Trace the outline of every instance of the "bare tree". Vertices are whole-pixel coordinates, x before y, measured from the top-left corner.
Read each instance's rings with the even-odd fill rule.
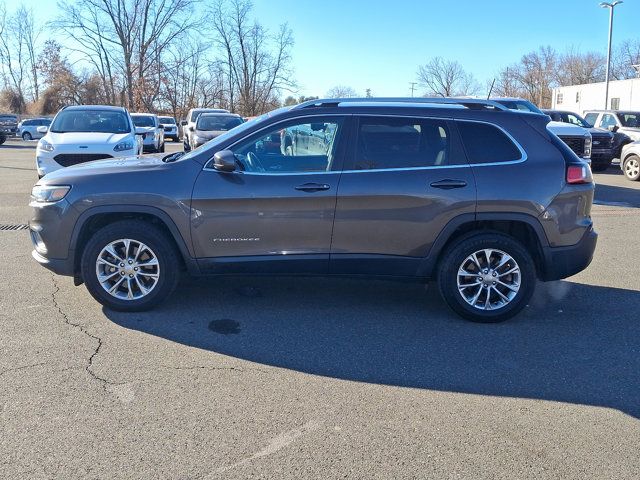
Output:
[[[359,96],[357,92],[352,87],[343,85],[337,85],[328,90],[326,94],[326,98],[353,98]]]
[[[477,93],[479,87],[472,74],[465,71],[461,64],[456,61],[452,61],[446,60],[440,57],[435,57],[425,64],[419,67],[417,76],[419,84],[426,90],[426,94],[445,97],[455,96],[472,95]]]
[[[161,83],[161,61],[163,54],[170,44],[186,35],[187,31],[194,29],[201,22],[190,13],[199,0],[83,0],[74,2],[66,1],[60,3],[62,14],[55,24],[62,28],[68,35],[81,37],[80,48],[89,57],[98,54],[93,62],[104,75],[111,70],[112,61],[120,68],[122,74],[127,106],[133,109],[150,106],[158,97]]]
[[[632,66],[636,65],[640,65],[640,40],[626,40],[616,48],[612,56],[612,69],[611,74],[612,78],[619,80],[624,79],[634,78],[638,76],[638,71]]]
[[[592,83],[604,81],[605,77],[606,59],[604,55],[594,52],[580,53],[571,48],[567,52],[561,55],[557,59],[557,67],[555,70],[555,80],[560,86],[567,85],[574,85]]]
[[[37,35],[32,12],[22,5],[17,9],[13,15],[8,15],[4,2],[0,4],[0,62],[2,66],[2,76],[5,88],[12,90],[19,106],[19,114],[26,110],[27,94],[31,93],[31,100],[37,100],[39,95],[38,86],[38,79],[36,59],[36,39]]]
[[[217,0],[211,10],[211,16],[215,33],[214,41],[220,46],[225,55],[221,60],[224,68],[226,89],[226,96],[230,109],[247,116],[253,116],[264,112],[278,102],[277,98],[282,91],[295,87],[290,66],[291,58],[290,53],[293,42],[292,32],[285,23],[273,36],[260,24],[250,18],[252,3],[248,0]]]

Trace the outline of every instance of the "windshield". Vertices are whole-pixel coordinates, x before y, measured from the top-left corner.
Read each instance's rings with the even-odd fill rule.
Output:
[[[578,115],[573,113],[562,113],[561,117],[563,122],[572,124],[584,128],[591,128],[591,125],[588,124],[585,119]]]
[[[175,125],[176,123],[175,119],[171,117],[160,117],[159,119],[161,124],[168,125]]]
[[[196,126],[196,130],[207,131],[227,131],[242,124],[243,123],[241,118],[234,116],[228,116],[218,115],[214,116],[204,115],[198,119]]]
[[[155,120],[153,116],[148,115],[148,116],[144,115],[142,116],[132,116],[132,118],[133,122],[136,127],[155,127]]]
[[[618,116],[621,122],[624,127],[635,128],[640,128],[640,112],[621,112]]]
[[[122,111],[104,110],[63,110],[57,115],[52,124],[50,131],[54,133],[83,132],[111,133],[118,134],[129,133],[131,128],[126,114]]]
[[[511,110],[525,111],[542,114],[543,112],[530,102],[525,100],[506,100],[496,99],[498,100],[491,99],[503,105]]]

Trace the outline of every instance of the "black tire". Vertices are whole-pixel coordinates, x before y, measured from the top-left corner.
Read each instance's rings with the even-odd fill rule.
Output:
[[[22,135],[23,142],[24,141],[31,141],[33,139],[31,134],[28,132],[24,132]]]
[[[163,142],[159,150],[160,153],[164,153],[165,151],[165,143]]]
[[[627,179],[632,181],[636,181],[640,180],[640,158],[636,155],[630,155],[625,158],[622,166],[622,170]],[[636,168],[631,168],[633,164]]]
[[[185,152],[189,152],[191,149],[187,141],[185,140],[183,143],[183,148]]]
[[[108,225],[97,231],[88,241],[83,251],[81,261],[81,271],[84,282],[89,292],[99,303],[113,310],[131,312],[148,310],[153,308],[167,298],[177,286],[181,272],[179,254],[174,243],[163,230],[148,222],[131,220],[123,220]],[[98,280],[96,269],[97,259],[102,249],[112,242],[124,238],[131,239],[142,242],[152,249],[159,263],[159,277],[157,283],[147,295],[137,299],[125,300],[114,297],[105,290]]]
[[[455,241],[444,253],[438,267],[437,277],[441,295],[452,310],[462,317],[473,322],[486,323],[497,323],[511,318],[521,311],[527,304],[535,290],[536,276],[535,265],[529,252],[517,241],[511,237],[497,232],[480,233],[472,232]],[[508,304],[492,310],[483,310],[469,304],[463,297],[458,288],[458,270],[470,255],[483,249],[492,249],[499,250],[509,255],[517,264],[520,270],[519,290]]]
[[[7,138],[4,134],[0,134],[0,145],[4,144]]]

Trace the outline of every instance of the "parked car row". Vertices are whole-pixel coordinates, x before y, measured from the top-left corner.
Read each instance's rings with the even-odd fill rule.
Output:
[[[149,310],[171,295],[183,270],[195,275],[371,275],[424,282],[434,278],[446,303],[461,316],[474,321],[497,322],[512,317],[526,306],[538,281],[557,280],[574,274],[589,266],[597,243],[590,212],[595,189],[589,165],[548,129],[549,117],[543,113],[516,111],[489,99],[340,99],[316,100],[277,110],[230,129],[195,149],[202,131],[223,132],[223,122],[240,122],[227,112],[190,112],[185,135],[191,151],[144,158],[134,157],[136,132],[127,111],[116,107],[69,107],[58,114],[38,148],[54,158],[75,132],[101,132],[102,156],[113,157],[116,151],[130,152],[124,160],[110,158],[48,173],[32,190],[33,215],[30,225],[34,259],[57,274],[73,276],[76,286],[84,283],[93,297],[108,308],[125,311]]]

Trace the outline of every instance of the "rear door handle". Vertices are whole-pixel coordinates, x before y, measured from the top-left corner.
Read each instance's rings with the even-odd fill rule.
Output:
[[[329,190],[330,189],[330,185],[326,184],[312,183],[305,183],[305,184],[295,187],[296,190],[307,192],[313,192]]]
[[[449,190],[447,189],[463,188],[467,186],[467,182],[462,180],[445,179],[439,181],[433,182],[429,185],[434,188],[444,189]]]

